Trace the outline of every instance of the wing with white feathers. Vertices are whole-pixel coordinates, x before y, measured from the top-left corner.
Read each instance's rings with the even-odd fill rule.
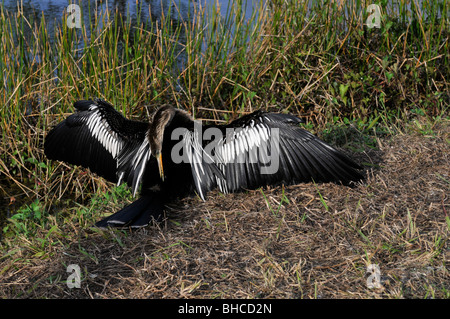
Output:
[[[145,137],[149,124],[144,122],[133,121],[125,118],[108,103],[101,100],[85,100],[75,102],[74,106],[78,111],[67,118],[50,131],[46,137],[44,147],[46,156],[50,159],[63,161],[68,163],[85,167],[112,182],[119,182],[126,181],[133,189],[134,194],[140,183],[146,164],[151,153],[148,141]]]
[[[207,192],[217,186],[217,183],[223,180],[223,177],[222,173],[214,162],[214,160],[211,155],[204,151],[198,132],[192,131],[186,129],[183,138],[183,146],[185,150],[186,159],[190,164],[195,187],[199,196],[204,200]]]
[[[346,184],[364,178],[357,170],[361,167],[345,155],[324,142],[309,132],[299,127],[302,120],[292,115],[256,112],[239,119],[222,128],[222,137],[215,140],[214,152],[198,151],[196,156],[200,157],[202,152],[207,153],[212,159],[221,174],[210,168],[203,172],[204,160],[191,165],[197,190],[202,189],[203,194],[217,185],[221,191],[226,193],[233,192],[243,189],[252,189],[262,186],[280,183],[290,184],[294,183],[314,181],[319,182],[339,182]]]

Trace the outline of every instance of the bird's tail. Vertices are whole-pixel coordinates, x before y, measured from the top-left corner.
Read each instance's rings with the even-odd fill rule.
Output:
[[[159,195],[154,194],[152,195],[144,195],[134,202],[130,204],[114,214],[96,223],[95,225],[100,228],[115,227],[123,227],[140,228],[148,225],[153,220],[159,222],[163,216],[163,205]]]

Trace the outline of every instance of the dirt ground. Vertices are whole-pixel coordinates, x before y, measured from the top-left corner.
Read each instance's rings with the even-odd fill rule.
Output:
[[[88,229],[76,229],[79,240],[66,245],[64,250],[56,251],[51,258],[31,260],[28,266],[19,268],[12,267],[0,277],[0,297],[6,298],[151,298],[450,298],[450,277],[449,273],[450,251],[449,243],[450,225],[449,126],[441,128],[437,137],[418,135],[399,135],[378,139],[378,148],[351,155],[358,161],[372,164],[367,170],[367,180],[353,188],[332,184],[307,184],[258,190],[226,195],[214,192],[205,203],[197,198],[189,198],[170,206],[164,224],[132,232],[124,231],[99,232]],[[66,271],[69,264],[80,265],[82,279],[80,288],[68,288],[66,281],[70,273]]]

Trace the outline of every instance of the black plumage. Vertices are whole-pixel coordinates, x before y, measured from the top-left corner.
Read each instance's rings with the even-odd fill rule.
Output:
[[[45,153],[48,158],[86,167],[109,181],[119,184],[125,182],[132,188],[134,195],[141,186],[140,198],[116,213],[98,222],[96,226],[143,227],[153,219],[160,220],[164,205],[169,200],[197,193],[204,201],[207,192],[217,187],[224,193],[235,192],[244,189],[254,189],[266,185],[299,183],[312,181],[319,182],[334,182],[348,185],[364,178],[358,171],[361,167],[348,157],[299,126],[302,120],[292,115],[258,111],[244,116],[226,125],[205,125],[193,120],[187,112],[165,105],[157,110],[150,122],[127,120],[107,102],[100,100],[83,100],[74,103],[77,111],[60,123],[47,134],[44,145]]]

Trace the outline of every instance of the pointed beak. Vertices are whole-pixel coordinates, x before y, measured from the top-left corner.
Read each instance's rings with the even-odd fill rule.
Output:
[[[162,159],[162,155],[163,154],[159,153],[156,156],[156,158],[158,163],[159,173],[162,180],[163,182],[164,180],[164,175]]]

